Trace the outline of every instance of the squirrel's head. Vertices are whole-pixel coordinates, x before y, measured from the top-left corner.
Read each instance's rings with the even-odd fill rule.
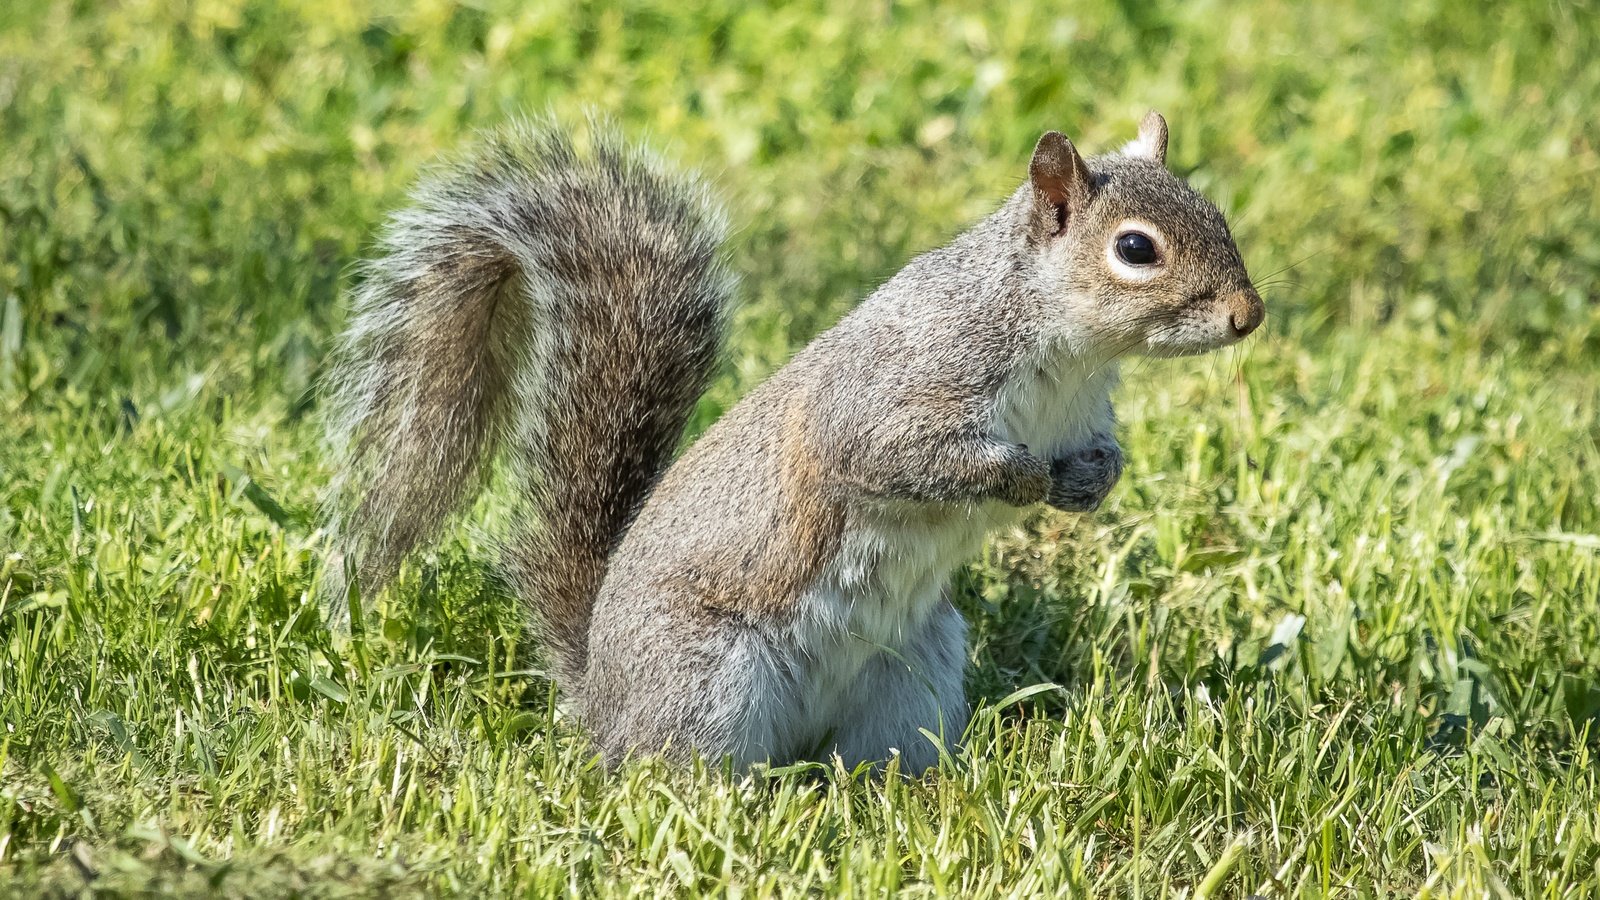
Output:
[[[1220,210],[1165,168],[1168,125],[1153,111],[1142,120],[1137,138],[1119,153],[1084,159],[1062,133],[1050,131],[1039,140],[1031,161],[1024,205],[1030,245],[1037,251],[1041,286],[1049,297],[1072,306],[1072,319],[1099,348],[1115,355],[1132,350],[1162,357],[1201,353],[1237,342],[1260,326],[1266,312]]]

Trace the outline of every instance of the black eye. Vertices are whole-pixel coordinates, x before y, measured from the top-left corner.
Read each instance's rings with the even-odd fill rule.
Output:
[[[1141,266],[1154,264],[1157,260],[1157,254],[1154,242],[1148,235],[1138,232],[1130,231],[1119,234],[1115,240],[1116,255],[1122,261],[1130,265]]]

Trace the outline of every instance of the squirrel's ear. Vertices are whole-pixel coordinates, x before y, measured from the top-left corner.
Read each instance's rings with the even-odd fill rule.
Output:
[[[1044,235],[1052,236],[1064,232],[1069,216],[1082,208],[1089,195],[1090,175],[1083,160],[1070,141],[1061,132],[1049,131],[1041,137],[1033,153],[1029,173],[1036,200],[1036,221]]]
[[[1125,146],[1123,150],[1124,155],[1148,158],[1160,163],[1165,163],[1168,140],[1168,127],[1166,121],[1158,112],[1151,110],[1144,116],[1139,125],[1137,138]]]

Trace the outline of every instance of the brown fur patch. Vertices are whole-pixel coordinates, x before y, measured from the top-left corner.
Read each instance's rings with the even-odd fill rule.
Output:
[[[836,554],[845,525],[844,503],[831,495],[819,453],[813,448],[805,400],[796,396],[787,404],[779,431],[775,463],[779,485],[777,501],[737,551],[737,557],[724,553],[705,560],[670,586],[691,593],[702,606],[717,613],[766,619],[788,617],[797,610],[801,598]]]

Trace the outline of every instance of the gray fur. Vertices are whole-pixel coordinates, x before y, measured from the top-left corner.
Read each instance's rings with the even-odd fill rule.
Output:
[[[571,183],[565,154],[536,155],[514,180],[452,181],[460,207],[425,206],[399,220],[433,225],[392,232],[379,275],[410,270],[405,260],[476,207],[539,211],[495,218],[507,230],[494,241],[526,248],[515,269],[529,285],[502,329],[479,329],[490,376],[473,382],[428,352],[385,357],[383,343],[352,339],[347,383],[366,385],[369,369],[430,381],[470,412],[430,430],[382,434],[384,451],[405,458],[421,440],[485,457],[492,441],[473,434],[504,434],[537,502],[507,554],[519,586],[542,617],[564,690],[611,764],[634,752],[732,757],[738,763],[792,760],[832,749],[851,763],[900,753],[908,769],[922,769],[937,758],[922,729],[956,740],[965,724],[964,625],[943,594],[949,570],[976,551],[985,533],[1039,501],[1072,511],[1097,508],[1123,470],[1109,397],[1119,358],[1133,351],[1169,355],[1200,352],[1236,341],[1260,323],[1261,306],[1219,212],[1163,168],[1166,125],[1155,116],[1128,153],[1084,160],[1059,133],[1041,138],[1025,183],[1000,209],[946,246],[918,257],[732,409],[664,473],[630,522],[633,501],[651,482],[709,363],[707,324],[720,320],[722,278],[714,263],[712,229],[684,230],[715,217],[676,188],[656,227],[621,236],[601,226],[628,213],[603,179],[559,204],[571,263],[552,268],[546,243],[566,240],[547,225],[549,185]],[[373,508],[378,526],[347,518],[381,576],[468,493],[472,468],[449,460],[387,473],[358,509]],[[1110,256],[1110,243],[1129,220],[1160,234],[1162,264],[1134,271]],[[648,348],[610,341],[594,317],[559,313],[577,299],[623,307]],[[454,310],[488,302],[476,281],[458,278],[442,284],[429,301]],[[645,268],[616,261],[645,242],[704,264]],[[603,395],[579,389],[584,365],[628,372]],[[360,406],[371,390],[345,391],[355,398],[352,430],[400,417]],[[622,500],[566,486],[569,479],[625,486]],[[622,419],[594,417],[577,396],[628,410]],[[397,510],[415,518],[400,540],[382,539]],[[529,158],[503,139],[479,159]],[[666,353],[678,366],[640,368],[641,352]],[[393,302],[396,326],[425,321]],[[565,302],[540,300],[558,274]],[[634,420],[654,421],[646,441],[625,427]],[[562,144],[548,132],[516,135],[515,140]],[[558,429],[574,436],[561,444],[542,436]],[[556,348],[585,345],[581,360]],[[352,334],[371,332],[358,313]],[[379,301],[407,293],[385,288]]]

